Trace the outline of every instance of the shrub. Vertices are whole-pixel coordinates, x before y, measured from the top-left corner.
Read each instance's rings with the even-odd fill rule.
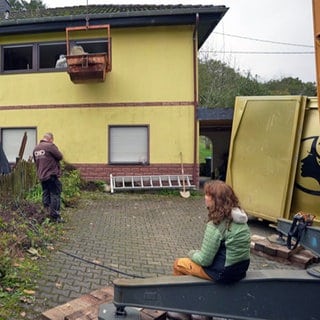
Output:
[[[69,164],[62,162],[62,174],[61,178],[62,188],[62,192],[61,196],[62,206],[73,206],[77,200],[80,195],[80,188],[82,181],[81,182],[80,172],[75,168]],[[36,203],[41,203],[42,199],[42,190],[40,182],[39,182],[29,191],[26,197],[29,201]]]

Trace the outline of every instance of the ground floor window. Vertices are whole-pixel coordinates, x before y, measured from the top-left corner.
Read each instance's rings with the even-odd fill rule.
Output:
[[[23,155],[23,159],[27,160],[32,156],[33,150],[36,144],[36,128],[1,128],[1,139],[3,150],[10,164],[11,163],[15,163],[18,156],[23,138],[26,132],[27,138],[26,143]]]
[[[139,126],[109,126],[109,164],[149,164],[149,126],[145,125]]]

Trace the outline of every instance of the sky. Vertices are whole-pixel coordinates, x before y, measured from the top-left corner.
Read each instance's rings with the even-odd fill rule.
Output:
[[[192,0],[115,0],[111,1],[103,0],[42,0],[50,8],[78,5],[111,4],[166,4],[211,5],[225,5],[229,9],[202,47],[200,51],[200,57],[206,59],[213,59],[221,61],[245,75],[249,73],[260,81],[266,81],[280,79],[287,77],[299,78],[302,82],[316,82],[316,76],[312,4],[312,0],[204,0],[200,1]]]

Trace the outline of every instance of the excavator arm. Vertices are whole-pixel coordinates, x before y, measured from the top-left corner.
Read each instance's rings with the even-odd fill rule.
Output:
[[[320,112],[320,0],[313,0],[313,18],[314,26],[315,46],[316,67],[317,92],[318,100],[318,107]]]

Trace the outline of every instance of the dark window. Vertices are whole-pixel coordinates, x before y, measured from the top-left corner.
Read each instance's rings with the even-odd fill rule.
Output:
[[[77,41],[76,44],[82,46],[85,52],[90,53],[106,53],[107,51],[107,41],[99,40],[95,40],[97,41]]]
[[[7,45],[0,47],[2,49],[0,56],[2,56],[0,70],[3,72],[23,72],[30,71],[35,72],[40,71],[53,70],[57,68],[62,68],[63,70],[67,67],[65,58],[66,54],[66,42],[49,42],[47,43],[39,43],[19,45]],[[73,42],[77,45],[82,46],[85,52],[90,53],[108,53],[107,47],[108,41],[100,39],[90,40],[89,39]]]
[[[16,46],[4,47],[3,50],[3,70],[5,71],[18,70],[32,70],[33,66],[33,48],[32,44],[27,46]]]
[[[51,69],[56,67],[56,64],[59,59],[62,58],[61,55],[65,56],[66,54],[66,44],[64,43],[56,43],[54,44],[39,44],[39,69]]]

